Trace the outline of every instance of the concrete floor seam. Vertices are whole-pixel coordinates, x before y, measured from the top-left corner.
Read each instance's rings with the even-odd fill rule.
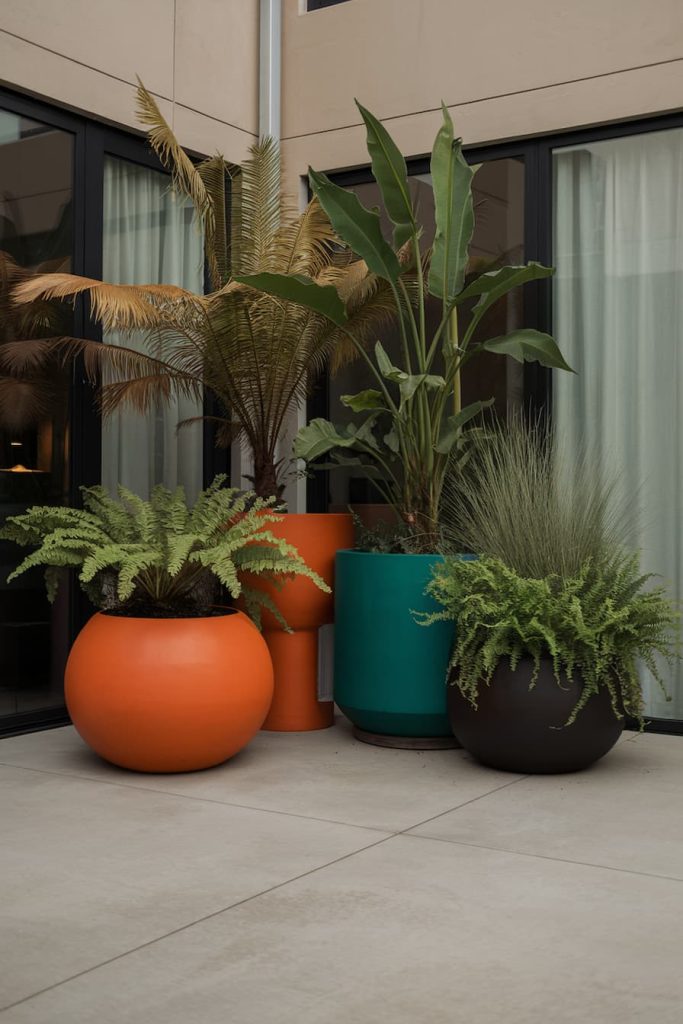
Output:
[[[395,838],[409,834],[410,830],[419,827],[456,810],[469,805],[523,780],[523,778],[513,780],[463,803],[397,832],[390,832],[376,842],[360,848],[324,864],[318,866],[259,892],[163,934],[57,982],[5,1006],[0,1008],[0,1014],[57,988],[164,940],[273,892],[313,874],[326,869]],[[24,770],[96,783],[100,781],[67,774],[12,765],[0,761],[0,766],[25,768]],[[140,788],[112,782],[107,784],[129,789],[142,789]],[[163,795],[176,795],[152,790]],[[210,801],[218,804],[222,801]],[[272,812],[286,814],[288,812]],[[190,798],[198,800],[202,798]]]
[[[529,778],[529,776],[522,776],[495,788],[454,806],[448,809],[430,817],[425,820],[394,833],[394,835],[404,835],[409,833],[414,829],[421,827],[447,815],[460,810],[484,799],[502,790],[510,787]]]
[[[458,840],[452,840],[444,837],[415,834],[411,831],[400,833],[410,839],[432,841],[451,845],[484,850],[507,855],[524,857],[615,872],[619,873],[668,881],[680,884],[683,883],[683,878],[655,873],[578,860],[528,852]]]
[[[196,802],[256,811],[324,823],[351,827],[382,834],[399,835],[451,813],[489,796],[518,782],[524,781],[528,776],[520,777],[461,803],[449,807],[435,815],[411,824],[402,829],[384,829],[337,819],[324,818],[300,813],[250,805],[208,797],[200,797],[152,787],[133,785],[123,782],[80,775],[70,772],[63,772],[4,762],[0,762],[0,768],[5,767],[79,781],[105,785],[140,792],[152,793],[163,796],[180,798]]]
[[[397,834],[389,834],[379,840],[283,881],[178,927],[85,969],[54,983],[0,1008],[0,1015],[7,1011],[109,965],[169,938],[187,931],[196,926],[218,917],[244,905],[285,887],[290,884],[333,866],[395,838]]]
[[[335,819],[325,818],[293,812],[244,804],[208,797],[199,797],[173,791],[133,785],[106,779],[99,779],[67,772],[52,771],[23,765],[17,765],[5,762],[0,762],[0,768],[5,767],[79,781],[110,786],[143,793],[153,793],[157,795],[188,800],[195,802],[278,815],[296,818],[301,820],[314,821],[326,824],[333,824],[366,830],[370,832],[393,835],[398,833],[391,829],[383,829]],[[408,828],[417,827],[421,822]]]

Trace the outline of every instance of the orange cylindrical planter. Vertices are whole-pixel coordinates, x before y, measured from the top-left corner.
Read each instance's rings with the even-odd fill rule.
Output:
[[[263,632],[273,660],[275,679],[275,690],[272,705],[262,728],[274,731],[305,731],[325,728],[333,724],[333,701],[320,702],[317,697],[318,653],[318,628],[334,621],[334,593],[325,594],[310,580],[304,577],[289,578],[280,589],[259,577],[250,577],[248,585],[267,592],[280,610],[293,632],[287,633],[270,612],[263,613]],[[304,561],[332,587],[334,583],[334,564],[337,550],[354,546],[353,522],[350,514],[326,514],[286,513],[280,522],[268,525],[268,529],[297,548]]]
[[[255,625],[240,611],[220,615],[194,618],[136,618],[96,613],[76,638],[66,666],[65,689],[67,707],[77,732],[101,757],[121,767],[146,772],[183,772],[206,768],[221,763],[242,749],[262,726],[273,696],[273,668],[267,645]]]

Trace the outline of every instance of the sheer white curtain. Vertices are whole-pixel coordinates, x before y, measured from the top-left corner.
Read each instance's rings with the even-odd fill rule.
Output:
[[[191,207],[171,193],[167,175],[112,157],[106,157],[104,173],[103,279],[112,283],[161,283],[178,285],[197,292],[203,291],[203,246],[200,232],[193,219]],[[144,416],[125,408],[104,420],[102,436],[102,482],[111,490],[120,482],[144,498],[155,484],[161,482],[172,488],[181,482],[185,486],[189,500],[194,500],[202,485],[202,429],[200,423],[177,431],[179,421],[202,414],[201,404],[184,397],[160,404],[154,413]],[[110,332],[106,341],[130,345],[131,341]]]
[[[644,569],[661,575],[674,597],[683,598],[683,130],[669,130],[598,142],[585,146],[554,151],[555,194],[554,239],[556,272],[554,299],[555,332],[563,351],[579,377],[556,374],[553,383],[553,405],[559,434],[573,447],[586,442],[606,473],[619,472],[621,499],[632,509]],[[647,685],[648,713],[655,717],[683,719],[683,671],[666,672],[674,701],[665,703],[656,687]]]

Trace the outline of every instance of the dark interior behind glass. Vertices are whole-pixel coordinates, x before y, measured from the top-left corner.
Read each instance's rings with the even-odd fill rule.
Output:
[[[2,262],[0,342],[72,333],[71,317],[67,307],[60,303],[14,309],[8,300],[11,284],[28,273],[72,270],[73,243],[72,194],[73,168],[73,135],[0,109],[0,258]],[[62,678],[68,638],[69,594],[66,585],[51,607],[45,596],[42,571],[35,569],[9,585],[5,578],[23,555],[15,545],[0,541],[0,716],[59,707],[63,704]],[[16,384],[5,388],[0,406],[0,522],[34,504],[62,504],[68,499],[69,391],[67,380],[55,369],[34,380],[34,395],[28,395]]]

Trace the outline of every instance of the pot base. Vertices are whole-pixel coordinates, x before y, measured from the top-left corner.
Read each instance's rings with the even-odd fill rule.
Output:
[[[542,658],[537,679],[532,688],[533,662],[528,658],[522,658],[514,672],[506,658],[495,669],[490,685],[480,685],[478,695],[478,710],[474,709],[455,684],[448,687],[448,701],[452,728],[464,748],[478,761],[490,767],[519,774],[558,774],[583,770],[605,755],[616,743],[623,729],[623,721],[615,716],[606,686],[591,697],[570,726],[565,724],[582,694],[582,683],[577,679],[570,679],[562,672],[559,683],[555,678],[552,661]]]
[[[364,743],[388,748],[418,750],[435,750],[461,748],[461,746],[454,736],[422,737],[395,736],[383,734],[371,733],[354,726],[353,731],[354,737]]]
[[[330,701],[320,702],[317,697],[318,651],[318,631],[301,629],[288,634],[281,630],[265,630],[263,634],[270,652],[274,669],[275,688],[272,704],[261,729],[268,731],[298,732],[318,730],[332,727],[334,719],[334,703]]]

